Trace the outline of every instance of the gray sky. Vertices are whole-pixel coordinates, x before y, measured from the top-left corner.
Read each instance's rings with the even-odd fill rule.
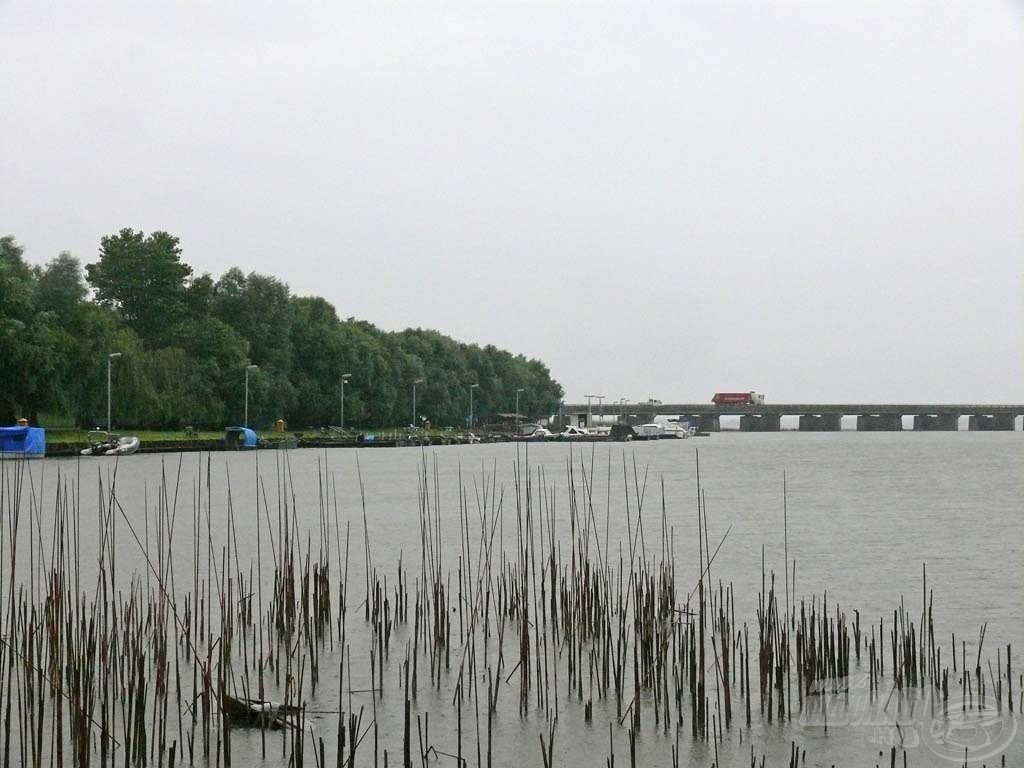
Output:
[[[1024,3],[1019,0],[806,2],[755,0],[613,2],[421,0],[358,0],[302,3],[0,0],[0,230],[18,237],[35,263],[68,249],[85,262],[95,260],[100,237],[125,226],[176,233],[193,268],[218,275],[231,265],[279,276],[298,294],[324,295],[340,312],[391,329],[420,326],[542,358],[575,402],[588,392],[616,398],[704,401],[716,390],[757,389],[775,401],[1024,401]]]

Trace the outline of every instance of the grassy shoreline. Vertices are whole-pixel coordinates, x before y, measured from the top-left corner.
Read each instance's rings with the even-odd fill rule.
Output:
[[[137,430],[129,429],[119,430],[115,428],[112,433],[136,435],[143,444],[150,442],[183,442],[221,440],[224,438],[224,430],[199,430],[188,434],[183,430]],[[48,445],[53,447],[64,446],[88,446],[88,429],[59,428],[46,428]],[[272,441],[303,436],[307,438],[328,438],[333,435],[322,435],[318,429],[306,430],[289,430],[282,432],[255,429],[258,439]],[[401,434],[405,434],[405,430],[397,428],[375,430],[371,429],[352,429],[347,433],[353,438],[359,434],[374,434],[379,436]],[[428,437],[439,437],[448,434],[441,430],[421,430],[418,435]]]

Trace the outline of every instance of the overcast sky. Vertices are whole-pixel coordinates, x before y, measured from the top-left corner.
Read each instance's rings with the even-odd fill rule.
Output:
[[[323,295],[346,317],[364,318],[383,328],[432,327],[462,340],[496,345],[546,361],[573,402],[592,392],[614,398],[706,401],[715,390],[755,389],[781,401],[1024,401],[1024,3],[1019,0],[922,1],[654,0],[643,2],[432,0],[227,1],[223,2],[0,0],[0,234],[15,234],[34,263],[68,249],[84,262],[95,261],[100,237],[124,227],[173,232],[194,270],[218,275],[232,265],[278,276],[297,294]]]

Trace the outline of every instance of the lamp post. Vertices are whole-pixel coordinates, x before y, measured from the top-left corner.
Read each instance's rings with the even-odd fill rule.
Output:
[[[344,431],[344,407],[345,385],[347,381],[352,375],[351,373],[346,373],[341,376],[341,392],[340,415],[340,429]]]
[[[603,401],[606,397],[602,395],[598,395],[594,398],[598,400],[599,406],[599,429],[601,424],[603,424]]]
[[[524,391],[524,388],[517,388],[515,391],[516,402],[515,411],[515,417],[517,429],[519,424],[519,397],[520,393]]]
[[[414,379],[412,386],[413,395],[412,408],[412,415],[413,429],[417,428],[416,417],[416,399],[417,389],[416,391],[417,384],[424,383],[424,378]]]
[[[107,354],[107,361],[108,362],[107,369],[107,432],[111,432],[111,401],[111,366],[112,360],[121,357],[123,353],[117,352]]]
[[[475,389],[479,387],[479,383],[472,383],[469,388],[470,399],[469,416],[469,427],[471,431],[473,427],[473,393]]]
[[[245,369],[245,399],[244,422],[244,427],[248,429],[248,410],[249,388],[249,375],[251,371],[257,370],[259,366],[254,364],[248,364]]]

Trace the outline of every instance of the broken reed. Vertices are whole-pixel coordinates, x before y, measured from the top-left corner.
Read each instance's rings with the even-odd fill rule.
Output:
[[[719,744],[754,721],[783,723],[808,710],[828,717],[827,700],[848,693],[851,674],[865,669],[871,696],[928,687],[945,708],[951,683],[960,686],[961,707],[1015,707],[1010,645],[983,668],[984,626],[969,669],[965,641],[944,656],[934,630],[926,572],[919,621],[903,606],[865,631],[826,597],[795,601],[795,561],[787,564],[783,600],[762,556],[762,587],[757,597],[756,628],[737,623],[734,587],[715,575],[714,562],[729,533],[713,538],[697,462],[696,539],[685,544],[696,557],[683,573],[662,485],[659,529],[650,544],[643,517],[649,491],[647,473],[622,458],[624,541],[610,546],[612,469],[610,452],[602,527],[592,452],[568,453],[563,489],[524,453],[514,462],[512,497],[498,484],[496,464],[460,482],[456,525],[442,508],[438,465],[423,452],[418,475],[419,564],[411,576],[400,553],[390,582],[372,556],[366,496],[358,466],[363,567],[361,627],[349,626],[351,521],[340,519],[335,473],[320,459],[315,531],[300,526],[290,462],[276,453],[271,494],[257,466],[256,506],[236,512],[229,475],[217,479],[211,457],[200,460],[192,488],[181,487],[184,456],[145,499],[142,530],[117,498],[117,464],[97,468],[96,521],[83,521],[81,464],[59,466],[45,513],[39,480],[24,462],[0,462],[0,693],[0,766],[232,765],[234,723],[225,701],[277,699],[280,715],[259,718],[260,756],[293,766],[312,765],[423,765],[438,757],[491,768],[495,717],[508,716],[513,698],[522,718],[542,714],[537,765],[558,764],[557,727],[563,717],[593,722],[596,699],[610,716],[607,766],[615,765],[615,736],[626,737],[632,766],[642,728],[669,734],[672,765],[681,764],[680,737],[713,745],[716,765]],[[450,691],[456,731],[430,734],[430,712],[416,703],[422,687]],[[96,536],[95,582],[81,582],[83,539]],[[401,736],[380,729],[381,717],[388,706],[401,707]],[[143,569],[118,577],[118,555],[131,550]],[[313,729],[310,717],[337,719],[333,743]],[[174,553],[190,549],[191,572],[176,574]],[[334,710],[317,709],[324,684],[333,690]],[[214,508],[214,488],[224,482],[224,508]]]

